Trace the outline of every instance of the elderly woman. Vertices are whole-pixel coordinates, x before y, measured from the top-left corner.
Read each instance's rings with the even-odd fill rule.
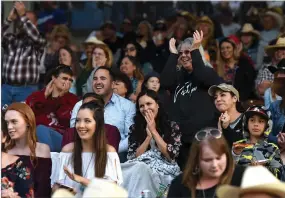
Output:
[[[201,43],[203,39],[203,33],[196,31],[193,35],[193,39],[189,38],[185,40],[179,45],[177,50],[175,46],[175,39],[170,39],[170,50],[171,54],[161,75],[161,86],[169,90],[172,98],[170,110],[171,119],[179,123],[182,133],[182,145],[180,155],[178,159],[178,163],[182,168],[188,156],[188,152],[195,133],[200,129],[207,126],[211,126],[216,127],[218,122],[219,114],[214,105],[210,97],[207,93],[207,90],[211,85],[219,84],[223,81],[205,60]]]

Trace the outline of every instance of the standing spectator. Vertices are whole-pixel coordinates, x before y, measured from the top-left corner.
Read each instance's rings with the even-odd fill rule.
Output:
[[[151,58],[150,62],[153,68],[153,70],[159,73],[161,73],[165,65],[170,53],[169,50],[169,45],[168,47],[169,40],[166,38],[167,34],[166,36],[167,27],[165,21],[161,20],[158,20],[154,26],[153,33],[153,40],[154,44],[155,44],[153,57]],[[148,74],[150,72],[149,70]]]
[[[36,131],[36,123],[35,116],[31,108],[27,105],[23,103],[12,103],[7,109],[5,116],[5,120],[7,124],[9,137],[8,135],[5,146],[8,154],[16,155],[20,157],[23,161],[30,169],[33,174],[34,192],[35,192],[34,197],[51,197],[50,178],[51,174],[52,164],[50,156],[50,150],[48,146],[44,144],[37,142]]]
[[[139,62],[135,58],[130,56],[127,56],[123,58],[123,59],[120,66],[120,71],[125,74],[129,77],[132,83],[133,92],[130,96],[129,99],[134,102],[135,102],[138,95],[141,91],[141,87],[143,82],[144,77],[141,71],[140,70]]]
[[[262,19],[262,22],[264,30],[260,32],[260,39],[258,48],[257,59],[257,65],[256,69],[258,70],[261,68],[265,54],[264,47],[268,45],[268,43],[277,37],[284,22],[282,17],[279,13],[272,11],[266,11]]]
[[[182,169],[187,158],[190,147],[196,131],[207,126],[217,126],[219,115],[210,97],[207,93],[209,87],[216,84],[220,84],[222,80],[213,69],[208,66],[205,66],[207,63],[202,53],[200,53],[200,49],[202,48],[201,43],[203,39],[203,34],[196,31],[193,35],[194,39],[188,38],[176,50],[175,43],[175,39],[171,39],[169,43],[170,51],[171,53],[166,65],[161,75],[161,86],[162,86],[171,91],[171,96],[172,100],[170,114],[173,117],[169,117],[179,124],[182,134],[182,145],[178,159],[178,163],[181,168]],[[177,62],[183,66],[177,67]]]
[[[217,64],[216,69],[219,76],[223,78],[226,83],[231,84],[239,91],[241,101],[245,101],[251,99],[255,97],[254,90],[254,81],[256,76],[256,72],[255,72],[253,63],[249,57],[242,52],[242,45],[237,37],[233,35],[230,36],[220,41],[219,46],[219,50]]]
[[[104,112],[105,123],[115,126],[120,130],[121,140],[119,146],[119,151],[120,161],[122,162],[126,161],[127,152],[128,146],[128,135],[130,126],[133,124],[133,118],[135,114],[135,105],[130,101],[118,95],[113,92],[113,87],[115,76],[113,72],[110,68],[106,67],[100,67],[94,72],[92,87],[93,85],[93,91],[97,94],[102,96],[105,103]],[[73,109],[72,114],[70,121],[70,127],[74,127],[76,117],[78,110],[82,104],[82,100],[77,102]]]
[[[233,13],[231,9],[226,7],[227,8],[222,8],[221,11],[220,19],[221,23],[221,27],[223,32],[224,37],[228,37],[228,36],[236,34],[240,29],[241,28],[240,24],[234,22],[233,19]]]
[[[243,52],[244,52],[249,56],[256,66],[257,58],[257,51],[259,39],[260,35],[258,31],[254,29],[252,25],[250,23],[246,23],[242,28],[241,32],[240,33],[240,39],[243,46]]]
[[[59,152],[61,148],[62,135],[69,126],[69,123],[72,109],[78,100],[77,96],[71,93],[69,93],[69,89],[72,83],[73,79],[72,80],[73,75],[72,70],[67,66],[59,66],[52,73],[52,79],[49,83],[43,90],[32,93],[27,99],[26,102],[33,110],[36,117],[37,131],[37,137],[39,138],[39,142],[44,143],[49,145],[52,152]]]
[[[2,73],[2,81],[1,106],[6,104],[9,105],[14,102],[21,102],[26,100],[27,96],[38,89],[40,59],[42,55],[46,41],[40,34],[36,28],[37,20],[35,13],[26,10],[24,3],[20,1],[16,1],[14,4],[14,8],[10,11],[9,15],[2,25],[2,47],[4,52],[3,56]],[[17,22],[17,33],[15,34],[6,32],[12,22]]]
[[[257,92],[259,96],[263,96],[266,89],[270,87],[271,87],[272,83],[274,79],[274,75],[272,73],[269,69],[269,65],[271,67],[277,67],[277,65],[284,57],[285,59],[285,36],[284,38],[280,37],[276,42],[272,41],[272,43],[265,48],[267,54],[271,57],[271,61],[268,62],[270,63],[264,63],[262,67],[259,72],[255,81],[255,85]]]

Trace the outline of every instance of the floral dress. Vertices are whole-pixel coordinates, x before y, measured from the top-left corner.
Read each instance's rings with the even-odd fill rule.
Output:
[[[130,131],[128,156],[128,161],[121,164],[123,175],[124,182],[123,183],[123,187],[127,189],[130,197],[140,197],[142,190],[150,190],[151,196],[149,197],[157,197],[163,187],[165,190],[170,184],[173,179],[181,173],[179,166],[176,162],[176,158],[178,157],[181,144],[181,132],[178,125],[174,122],[169,121],[172,131],[171,138],[168,142],[164,139],[167,144],[167,151],[171,159],[170,161],[162,154],[158,148],[154,139],[151,140],[150,144],[150,148],[144,153],[138,157],[135,156],[136,151],[140,144],[134,141],[132,137],[134,133],[134,125],[130,127]]]
[[[17,161],[11,164],[6,167],[1,169],[1,190],[10,190],[14,192],[17,192],[20,197],[25,197],[30,198],[34,197],[33,179],[32,178],[30,169],[24,165],[20,157]]]

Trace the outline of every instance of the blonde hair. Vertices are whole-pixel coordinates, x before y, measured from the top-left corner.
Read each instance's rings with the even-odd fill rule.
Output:
[[[50,36],[50,40],[53,40],[57,38],[58,37],[62,37],[66,39],[68,44],[70,43],[71,39],[71,34],[69,29],[66,25],[62,24],[60,25],[58,25],[54,26],[54,27],[52,31]]]
[[[93,49],[92,54],[96,48],[102,49],[103,50],[107,60],[104,66],[111,68],[110,67],[112,66],[113,62],[113,56],[112,52],[108,46],[104,44],[95,44],[95,47]],[[92,70],[92,61],[93,57],[91,55],[91,57],[88,61],[87,59],[86,69],[88,70]]]

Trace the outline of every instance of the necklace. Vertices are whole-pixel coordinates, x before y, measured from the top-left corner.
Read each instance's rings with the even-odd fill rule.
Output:
[[[203,195],[203,198],[207,198],[205,194],[204,188],[202,191]],[[215,191],[212,197],[213,198],[215,198],[216,193]]]
[[[90,165],[94,155],[94,153],[92,153],[92,155],[90,159],[84,174],[83,175],[84,179],[85,178]],[[86,187],[81,184],[80,185],[80,191],[83,192],[84,192],[85,188]]]

